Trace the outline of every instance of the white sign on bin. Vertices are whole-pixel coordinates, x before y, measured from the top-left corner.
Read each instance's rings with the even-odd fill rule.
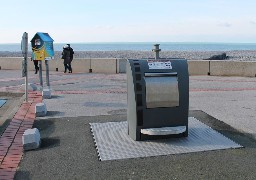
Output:
[[[170,61],[168,60],[156,60],[158,61],[154,60],[148,60],[148,63],[149,69],[172,69],[172,66]]]

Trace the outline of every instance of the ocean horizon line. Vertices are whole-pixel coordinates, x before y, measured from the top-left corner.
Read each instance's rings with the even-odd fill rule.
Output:
[[[214,42],[208,41],[210,42],[203,42],[197,41],[199,42],[190,41],[192,42],[188,41],[180,42],[181,41],[174,42],[162,41],[164,42],[158,41],[160,42],[143,41],[133,42],[118,41],[114,42],[106,42],[102,41],[104,42],[54,42],[54,44],[65,44],[69,43],[76,44],[152,44],[152,45],[156,44],[160,44],[161,46],[161,42],[163,44],[256,44],[256,42]],[[20,44],[22,43],[0,43],[0,45],[13,45]],[[30,41],[29,42],[30,44]]]
[[[76,51],[123,51],[127,50],[138,51],[150,51],[154,48],[153,45],[156,44],[160,44],[160,49],[163,51],[220,51],[243,50],[256,50],[256,43],[225,43],[215,42],[217,43],[211,42],[96,42],[76,43],[67,42],[65,43],[53,43],[55,51],[63,51],[63,46],[67,43],[71,44],[71,47]],[[16,52],[21,50],[21,43],[11,43],[9,44],[0,44],[0,51],[11,51]],[[30,41],[28,47],[31,51],[31,45]]]

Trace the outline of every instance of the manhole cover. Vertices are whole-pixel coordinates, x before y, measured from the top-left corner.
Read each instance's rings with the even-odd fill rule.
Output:
[[[7,100],[5,99],[0,99],[0,108],[5,104]]]

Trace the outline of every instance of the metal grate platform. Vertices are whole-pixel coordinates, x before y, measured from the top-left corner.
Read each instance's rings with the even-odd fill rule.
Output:
[[[95,142],[98,153],[99,158],[101,161],[108,160],[113,160],[131,158],[145,157],[154,156],[174,154],[186,153],[212,150],[234,148],[238,148],[242,147],[242,146],[234,142],[193,117],[189,117],[189,133],[188,137],[184,138],[172,138],[159,140],[143,141],[135,141],[130,138],[127,133],[128,125],[126,121],[118,122],[96,123],[90,123],[92,132]]]

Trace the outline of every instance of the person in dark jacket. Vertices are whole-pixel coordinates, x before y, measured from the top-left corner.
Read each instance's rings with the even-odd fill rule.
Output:
[[[66,45],[63,47],[62,58],[63,60],[64,58],[64,69],[65,67],[64,73],[66,73],[68,69],[70,74],[71,72],[72,74],[71,59],[71,55],[68,45]]]
[[[31,57],[31,61],[33,61],[35,69],[35,73],[36,75],[39,70],[38,61],[39,60],[33,60]]]
[[[70,53],[71,63],[73,59],[73,55],[74,53],[73,48],[71,48],[70,44],[66,44],[68,45],[68,49],[70,50]]]

